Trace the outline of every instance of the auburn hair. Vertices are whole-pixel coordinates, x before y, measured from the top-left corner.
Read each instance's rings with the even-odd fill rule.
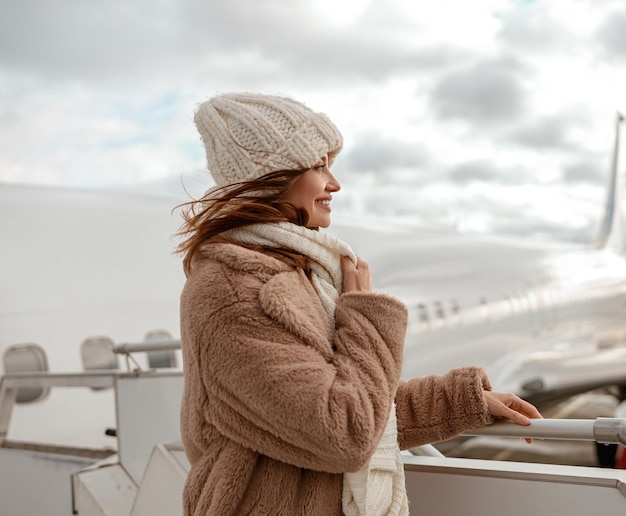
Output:
[[[291,186],[306,170],[282,170],[268,173],[258,178],[219,188],[201,198],[181,204],[176,208],[181,209],[184,221],[177,234],[185,239],[176,247],[176,253],[184,256],[183,261],[184,271],[190,272],[192,260],[202,245],[211,241],[227,241],[272,254],[291,265],[301,268],[309,275],[310,271],[307,258],[292,251],[253,244],[242,244],[228,239],[223,233],[229,230],[256,223],[284,222],[286,221],[305,226],[308,220],[308,213],[302,208],[298,208],[281,199]]]

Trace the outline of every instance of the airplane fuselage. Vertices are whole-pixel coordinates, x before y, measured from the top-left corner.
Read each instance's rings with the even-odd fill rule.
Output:
[[[407,378],[435,373],[444,373],[454,367],[479,364],[487,369],[495,388],[528,394],[522,387],[532,379],[533,369],[542,369],[552,360],[586,356],[621,347],[626,336],[626,256],[614,249],[600,249],[568,243],[523,242],[509,238],[407,231],[390,234],[345,227],[334,231],[347,240],[349,234],[356,235],[356,245],[368,250],[376,289],[394,296],[405,302],[409,311],[409,325],[406,338],[403,375]]]

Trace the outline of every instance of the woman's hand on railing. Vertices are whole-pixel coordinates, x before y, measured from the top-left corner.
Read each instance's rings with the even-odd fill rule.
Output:
[[[526,426],[530,424],[530,419],[542,419],[543,417],[536,408],[535,406],[523,400],[517,396],[511,393],[501,393],[489,391],[484,391],[484,395],[488,408],[490,414],[495,417],[508,419],[517,424]],[[528,438],[526,440],[529,444],[532,443],[532,439]]]

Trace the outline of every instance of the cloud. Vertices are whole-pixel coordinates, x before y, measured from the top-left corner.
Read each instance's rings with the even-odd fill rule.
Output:
[[[453,167],[448,173],[448,177],[457,184],[462,184],[477,181],[492,183],[497,181],[503,177],[503,173],[492,163],[483,159],[469,161],[463,162]]]
[[[225,2],[170,1],[166,0],[98,3],[67,0],[51,3],[38,0],[25,0],[3,7],[0,18],[0,62],[4,69],[61,81],[79,81],[93,84],[122,83],[132,87],[151,79],[179,87],[180,75],[223,84],[254,83],[256,87],[275,88],[281,80],[285,88],[314,84],[318,89],[357,80],[381,84],[394,76],[445,67],[467,54],[462,48],[444,44],[415,45],[415,27],[408,23],[402,13],[389,8],[385,3],[374,2],[356,23],[339,30],[327,21],[329,15],[313,9],[310,2],[233,0]]]
[[[496,37],[506,47],[519,54],[538,54],[543,56],[560,52],[569,52],[576,43],[576,38],[559,19],[555,19],[547,6],[537,2],[528,2],[515,11],[513,15],[505,17]]]
[[[437,114],[443,118],[461,119],[473,124],[491,124],[501,122],[510,122],[521,117],[525,113],[527,93],[524,84],[525,76],[531,72],[521,61],[513,57],[508,56],[500,58],[483,60],[445,75],[434,88],[431,99]]]
[[[446,231],[456,231],[464,233],[496,233],[542,240],[573,241],[583,243],[591,241],[601,212],[603,188],[575,185],[566,189],[557,184],[502,184],[494,186],[485,182],[457,183],[436,182],[424,185],[419,188],[402,188],[394,184],[378,183],[378,189],[363,188],[359,191],[352,188],[345,192],[340,190],[333,198],[334,212],[339,216],[356,216],[362,221],[379,222],[383,220],[399,222],[409,226],[424,225]]]
[[[431,163],[432,159],[427,149],[421,144],[404,142],[369,133],[365,135],[360,135],[355,143],[346,155],[342,156],[341,163],[342,168],[357,175],[365,173],[372,173],[379,178],[387,178],[395,172],[399,172],[403,169],[410,169],[412,173],[411,178],[416,179],[420,176],[420,172]]]
[[[419,45],[415,43],[415,27],[409,24],[401,12],[397,12],[384,2],[374,2],[355,23],[338,30],[330,21],[332,13],[321,14],[311,8],[309,3],[274,0],[262,3],[236,0],[229,2],[213,2],[200,5],[184,2],[183,9],[187,30],[184,40],[187,52],[196,56],[204,69],[226,77],[244,75],[248,69],[246,65],[255,61],[263,66],[253,67],[255,73],[262,67],[271,74],[260,73],[261,84],[275,84],[278,77],[287,85],[312,86],[325,89],[338,85],[352,86],[358,81],[374,84],[382,84],[394,77],[411,75],[417,72],[441,68],[457,60],[466,53],[463,49],[443,44]]]
[[[175,13],[176,3],[157,0],[153,2],[144,1],[130,2],[111,1],[106,3],[82,2],[78,0],[58,0],[53,3],[36,0],[22,0],[4,4],[0,18],[0,60],[4,67],[28,73],[35,73],[57,80],[78,79],[105,80],[122,77],[129,72],[133,74],[148,73],[158,65],[159,59],[165,56],[166,63],[170,62],[174,47],[173,40],[177,34]]]
[[[609,171],[604,169],[601,165],[605,160],[598,156],[594,156],[577,160],[565,167],[563,173],[563,181],[572,184],[599,184],[603,186],[608,180],[608,175]]]
[[[597,40],[609,56],[621,60],[626,59],[626,33],[625,29],[626,23],[626,9],[621,8],[612,11],[607,16],[605,21],[598,29],[596,33]]]
[[[590,123],[590,118],[585,107],[581,105],[578,110],[569,109],[555,114],[539,116],[531,121],[526,122],[511,130],[508,135],[509,140],[518,144],[537,149],[551,149],[572,150],[581,143],[576,137],[577,131]]]

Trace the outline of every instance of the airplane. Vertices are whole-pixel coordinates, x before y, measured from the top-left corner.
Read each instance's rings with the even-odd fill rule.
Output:
[[[78,448],[86,461],[108,460],[118,452],[122,466],[116,485],[139,486],[149,475],[143,470],[153,443],[176,440],[178,423],[175,415],[182,378],[180,353],[176,344],[178,332],[178,298],[185,280],[179,257],[173,255],[180,218],[171,212],[178,200],[139,195],[0,184],[0,352],[4,374],[0,384],[0,457],[17,461],[11,474],[0,466],[0,499],[16,493],[12,476],[18,469],[41,468],[40,448],[15,443],[45,443],[47,456],[73,455],[71,460],[54,459],[71,469]],[[536,404],[547,407],[575,395],[601,388],[615,388],[621,402],[626,384],[626,325],[622,314],[626,305],[626,270],[621,219],[620,128],[624,116],[618,115],[605,214],[596,239],[588,245],[523,241],[512,237],[467,235],[358,224],[347,221],[335,221],[328,231],[349,242],[358,254],[366,258],[373,271],[374,289],[403,299],[409,309],[409,325],[405,345],[403,377],[411,377],[444,372],[455,366],[484,365],[496,390],[514,392]],[[97,497],[82,473],[72,477],[72,490],[81,501]],[[139,387],[128,388],[136,379],[136,385],[158,381],[170,387],[159,392],[158,402]],[[138,416],[159,420],[159,425],[144,425]],[[180,447],[171,452],[185,469]],[[126,453],[141,448],[141,459]]]

